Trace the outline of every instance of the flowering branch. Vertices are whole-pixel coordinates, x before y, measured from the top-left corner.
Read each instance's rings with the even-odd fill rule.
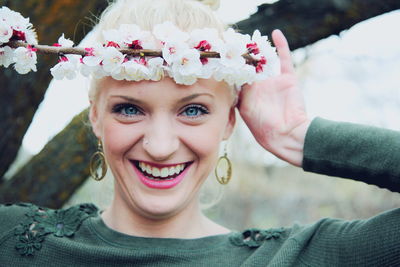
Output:
[[[262,36],[257,29],[252,36],[237,33],[231,28],[220,34],[214,29],[197,29],[188,33],[182,31],[169,21],[154,26],[152,32],[142,30],[135,24],[123,24],[117,29],[106,30],[102,32],[104,43],[85,48],[75,47],[73,42],[62,35],[53,46],[39,45],[36,39],[36,35],[29,21],[18,13],[2,6],[0,13],[0,66],[8,67],[13,64],[16,71],[21,74],[36,70],[37,57],[36,53],[54,54],[58,55],[59,61],[50,71],[54,78],[59,79],[67,78],[72,80],[79,73],[85,76],[93,75],[97,79],[108,75],[117,80],[139,81],[144,80],[158,81],[167,75],[175,80],[178,84],[190,85],[196,82],[198,78],[205,79],[213,78],[218,81],[224,81],[237,87],[273,76],[279,71],[279,61],[274,48],[269,44],[267,36]]]
[[[64,47],[44,45],[31,45],[31,47],[36,49],[38,53],[49,54],[55,54],[62,55],[71,54],[83,56],[87,55],[87,51],[83,48],[77,47]],[[131,56],[142,57],[148,56],[157,57],[162,57],[162,50],[138,49],[120,48],[116,49],[123,54]],[[200,58],[221,58],[220,54],[218,52],[210,51],[200,51]],[[16,48],[21,47],[28,48],[29,44],[19,41],[10,41],[7,45],[12,48]],[[258,60],[252,57],[249,53],[246,53],[241,56],[249,63],[257,62]]]

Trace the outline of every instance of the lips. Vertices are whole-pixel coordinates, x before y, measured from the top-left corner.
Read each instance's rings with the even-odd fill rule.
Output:
[[[139,178],[142,183],[149,187],[159,189],[167,189],[175,186],[180,183],[183,179],[189,168],[192,162],[189,162],[177,164],[164,165],[154,164],[148,162],[138,161],[131,161],[135,171]]]
[[[179,175],[185,168],[187,164],[186,163],[167,166],[161,167],[157,167],[153,165],[144,162],[138,161],[135,164],[141,172],[150,179],[160,180],[171,179],[172,179]]]

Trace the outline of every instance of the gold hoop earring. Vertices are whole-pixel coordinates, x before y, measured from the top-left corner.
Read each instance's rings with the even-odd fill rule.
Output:
[[[107,166],[104,154],[102,150],[102,144],[100,140],[98,140],[98,151],[95,152],[92,156],[90,162],[89,168],[91,177],[95,180],[98,181],[102,180],[105,176],[107,172]],[[98,170],[99,166],[101,168],[101,172],[99,175]]]
[[[219,157],[215,170],[215,175],[217,180],[220,184],[224,185],[228,184],[231,178],[232,174],[232,165],[227,155],[226,147],[225,145],[224,154],[224,155],[220,157]],[[227,165],[226,176],[222,175],[221,177],[218,173],[218,169],[219,165],[224,161],[225,161]]]

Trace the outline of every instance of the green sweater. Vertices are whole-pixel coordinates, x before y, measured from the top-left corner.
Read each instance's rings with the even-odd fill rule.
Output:
[[[84,204],[61,210],[47,209],[28,204],[0,205],[0,266],[169,266],[357,266],[400,266],[400,209],[391,210],[366,220],[345,221],[334,219],[323,219],[311,225],[295,225],[290,228],[268,229],[251,229],[240,232],[194,239],[145,238],[125,235],[108,228],[99,217],[97,208],[90,204]],[[371,127],[326,121],[322,119],[315,119],[308,130],[305,144],[303,166],[304,170],[360,180],[396,191],[400,189],[400,133]]]

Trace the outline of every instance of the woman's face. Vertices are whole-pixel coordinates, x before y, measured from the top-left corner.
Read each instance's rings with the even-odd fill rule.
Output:
[[[214,167],[218,156],[220,142],[230,136],[235,122],[232,94],[225,84],[211,80],[200,80],[192,86],[177,85],[171,78],[165,78],[159,82],[145,81],[138,82],[118,81],[106,77],[100,84],[98,99],[92,104],[90,117],[96,136],[102,140],[104,153],[115,178],[115,201],[142,216],[153,218],[167,217],[197,205],[197,195],[202,184]]]

